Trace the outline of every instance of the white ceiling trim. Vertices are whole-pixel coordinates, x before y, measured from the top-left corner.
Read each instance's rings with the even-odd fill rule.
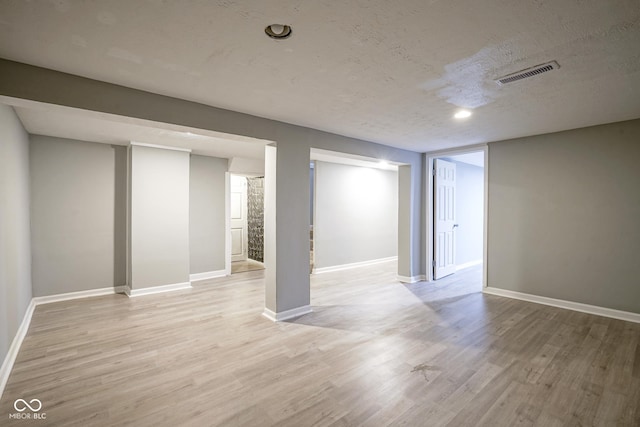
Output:
[[[154,144],[179,149],[190,150],[193,154],[225,158],[239,157],[253,159],[264,159],[264,146],[273,142],[267,140],[206,130],[147,120],[44,103],[33,101],[0,96],[0,102],[13,107],[28,133],[84,141],[126,146],[132,141],[147,144]]]
[[[138,146],[143,147],[160,149],[176,151],[185,152],[191,153],[193,151],[191,149],[168,146],[155,144],[143,143],[139,142],[131,141],[129,145],[132,146]]]
[[[315,161],[320,161],[369,168],[397,171],[399,163],[388,161],[384,159],[379,159],[363,156],[337,152],[315,148],[311,148],[310,153],[310,160]]]

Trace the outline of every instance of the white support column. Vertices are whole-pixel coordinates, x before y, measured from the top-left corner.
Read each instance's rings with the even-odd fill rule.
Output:
[[[189,274],[190,265],[189,254],[189,177],[190,157],[189,150],[184,150],[131,142],[129,149],[129,199],[128,208],[129,224],[128,241],[129,249],[127,258],[128,272],[127,295],[132,296],[182,289],[190,287]]]
[[[411,251],[412,218],[411,199],[411,165],[402,165],[398,167],[398,266],[398,279],[404,282],[411,282],[418,281],[413,277]]]
[[[302,315],[310,312],[310,293],[309,260],[310,256],[309,235],[309,148],[301,144],[291,143],[287,144],[279,143],[278,147],[268,146],[265,152],[265,247],[266,289],[264,315],[274,321],[284,320]]]

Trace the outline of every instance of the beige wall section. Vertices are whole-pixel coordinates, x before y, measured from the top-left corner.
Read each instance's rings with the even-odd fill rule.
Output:
[[[630,121],[495,143],[489,145],[488,286],[609,308],[640,313],[640,225],[640,120]]]
[[[0,366],[4,359],[22,321],[32,296],[31,277],[31,258],[29,196],[29,142],[28,135],[11,107],[0,104]]]
[[[226,234],[225,217],[225,178],[228,160],[219,158],[192,155],[190,162],[190,195],[189,199],[190,209],[190,274],[225,270],[225,238]]]
[[[114,215],[115,149],[110,145],[31,135],[30,152],[32,252],[33,296],[44,296],[114,286]]]
[[[130,266],[131,277],[129,287],[134,290],[150,287],[176,284],[189,282],[190,259],[189,254],[189,170],[190,156],[188,152],[131,145],[130,150],[131,173],[130,240],[131,253]]]
[[[398,217],[398,172],[385,170],[316,161],[315,192],[314,248],[316,269],[393,257],[397,255]]]

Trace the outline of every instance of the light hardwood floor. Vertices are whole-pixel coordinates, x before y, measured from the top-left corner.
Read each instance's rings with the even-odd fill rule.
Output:
[[[243,261],[235,261],[231,263],[231,273],[233,274],[250,271],[260,270],[264,270],[264,264],[260,262],[250,259]]]
[[[394,263],[312,276],[313,313],[289,322],[273,323],[261,316],[264,294],[263,271],[244,273],[200,284],[191,290],[128,299],[120,294],[38,306],[0,404],[0,425],[157,426],[193,425],[302,426],[320,425],[499,426],[527,425],[546,426],[565,425],[640,426],[640,325],[480,293],[480,268],[470,269],[438,282],[403,285],[395,281]],[[7,420],[17,398],[41,400],[46,420]]]

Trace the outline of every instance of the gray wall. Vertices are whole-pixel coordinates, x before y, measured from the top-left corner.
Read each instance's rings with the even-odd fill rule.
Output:
[[[115,149],[110,145],[31,135],[30,152],[31,192],[32,263],[33,296],[42,296],[114,286],[115,162]]]
[[[314,161],[311,165],[310,170],[310,225],[313,226],[313,215],[315,199],[314,189],[315,187],[315,163]]]
[[[225,270],[225,174],[227,170],[227,159],[191,155],[189,188],[190,188],[189,202],[190,210],[189,214],[190,224],[189,230],[190,242],[190,274]]]
[[[640,225],[640,120],[630,121],[489,144],[488,286],[610,308],[640,313]]]
[[[277,243],[276,233],[277,219],[276,211],[277,211],[276,201],[277,191],[277,148],[273,146],[265,146],[265,202],[264,206],[265,214],[265,233],[264,237],[265,247],[265,252],[264,261],[266,269],[265,274],[265,304],[266,308],[274,312],[278,311],[277,307],[278,299],[276,293],[277,287],[271,285],[277,282],[277,269],[272,267],[278,263],[276,247]],[[298,296],[301,300],[305,298],[310,298],[310,290],[308,296],[304,295]],[[307,268],[307,275],[310,273]]]
[[[406,277],[424,274],[426,266],[424,230],[424,181],[423,156],[417,153],[360,140],[168,97],[6,60],[0,59],[0,95],[78,108],[133,118],[161,122],[259,138],[278,142],[271,173],[277,174],[271,180],[273,191],[265,191],[265,201],[273,196],[273,211],[265,210],[265,222],[273,224],[273,236],[265,235],[265,251],[267,271],[266,304],[271,311],[280,312],[309,304],[309,156],[311,147],[375,158],[408,165],[400,178],[401,187],[407,187],[399,195],[402,228],[398,236],[398,273]],[[269,169],[265,167],[265,179],[268,180]],[[271,214],[277,216],[272,221],[267,217]],[[268,257],[272,250],[275,256]]]
[[[134,145],[130,147],[131,181],[130,243],[131,247],[130,271],[131,276],[129,284],[132,290],[150,287],[175,284],[188,282],[190,266],[189,247],[189,172],[190,156],[188,152],[154,148]]]
[[[456,265],[477,261],[482,261],[483,255],[484,197],[484,168],[456,161],[455,158],[446,158],[456,164],[456,192],[455,197],[457,218],[456,223],[460,224],[456,231]]]
[[[32,297],[31,278],[31,258],[29,196],[29,143],[28,136],[12,108],[4,105],[0,104],[0,366],[4,360]]]
[[[335,266],[392,257],[397,255],[398,208],[398,181],[397,172],[391,171],[316,161],[314,237],[315,267],[319,268]]]
[[[115,158],[114,201],[114,286],[125,286],[127,283],[127,209],[128,184],[128,148],[125,146],[113,146]]]

